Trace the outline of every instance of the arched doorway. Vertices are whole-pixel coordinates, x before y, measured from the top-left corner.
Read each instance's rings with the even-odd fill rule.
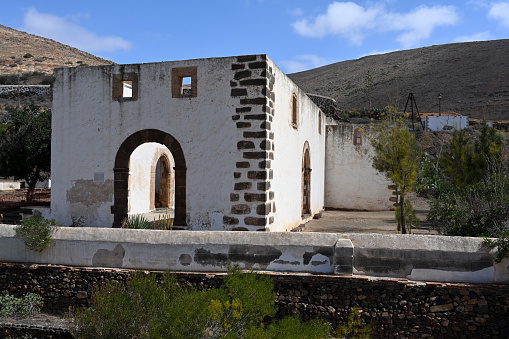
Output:
[[[187,226],[186,221],[186,165],[184,155],[180,145],[174,137],[167,133],[153,129],[148,129],[136,132],[127,138],[121,145],[115,157],[114,178],[114,204],[111,211],[114,215],[113,227],[121,227],[122,221],[127,217],[128,207],[129,185],[129,161],[131,153],[140,145],[149,142],[155,142],[166,146],[173,156],[174,163],[175,183],[174,187],[175,191],[175,211],[174,226]]]
[[[302,216],[309,215],[311,214],[311,205],[310,201],[311,187],[311,167],[309,145],[307,141],[306,141],[304,146],[302,166]]]
[[[169,155],[165,154],[156,154],[152,168],[151,177],[151,209],[160,208],[174,208],[174,185],[173,181],[174,175],[173,166],[174,168],[171,153]]]

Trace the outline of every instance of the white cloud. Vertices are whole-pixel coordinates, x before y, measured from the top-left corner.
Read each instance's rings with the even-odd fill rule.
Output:
[[[312,19],[304,19],[296,22],[292,25],[299,34],[310,37],[322,37],[330,35],[338,35],[350,40],[353,44],[361,44],[366,35],[390,31],[400,32],[396,39],[403,47],[408,48],[418,45],[420,41],[429,38],[433,31],[442,26],[455,24],[460,20],[454,6],[420,6],[407,13],[390,12],[383,5],[375,5],[363,7],[352,2],[334,2],[327,8],[327,13],[319,15]]]
[[[459,21],[459,17],[453,6],[436,6],[430,7],[424,6],[420,6],[407,13],[386,13],[381,21],[385,21],[385,26],[387,30],[403,32],[397,38],[403,47],[408,48],[416,46],[423,40],[429,38],[434,30],[438,27],[448,25],[454,25]]]
[[[499,2],[492,4],[490,8],[487,16],[498,21],[501,25],[509,28],[509,2]]]
[[[316,55],[310,54],[300,55],[296,56],[294,60],[284,60],[279,62],[285,69],[285,73],[293,73],[302,71],[323,66],[332,63],[329,59],[320,57]]]
[[[454,41],[457,42],[465,42],[480,41],[484,41],[494,39],[490,32],[488,31],[484,31],[486,32],[481,32],[470,35],[460,36],[456,37]]]
[[[362,54],[361,56],[358,57],[361,58],[367,56],[376,55],[385,54],[393,52],[398,51],[398,49],[388,49],[386,50],[381,51],[377,50],[374,50],[366,54]]]
[[[334,2],[328,6],[327,13],[318,16],[312,20],[304,19],[296,22],[292,25],[300,35],[311,37],[322,37],[328,35],[339,35],[348,39],[353,43],[360,44],[364,37],[364,31],[374,28],[373,23],[378,14],[379,10],[375,7],[365,8],[352,2]]]
[[[114,36],[99,36],[76,24],[65,18],[50,14],[38,12],[35,8],[31,8],[24,14],[24,24],[21,29],[27,32],[55,40],[62,43],[90,52],[110,52],[118,50],[127,50],[131,47],[131,43],[120,37]]]

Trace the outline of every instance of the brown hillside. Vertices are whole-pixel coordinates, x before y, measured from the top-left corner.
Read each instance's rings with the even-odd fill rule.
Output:
[[[371,76],[371,90],[372,106],[381,108],[390,105],[396,106],[399,111],[403,110],[409,93],[413,92],[420,112],[438,112],[438,93],[442,94],[441,111],[451,111],[477,118],[497,120],[509,120],[509,39],[489,41],[448,44],[376,55],[341,62],[302,72],[288,75],[306,92],[333,97],[341,109],[351,110],[370,107],[365,79],[368,71]]]
[[[53,75],[53,69],[57,67],[78,66],[81,64],[92,65],[101,65],[114,64],[112,61],[106,60],[72,47],[60,43],[53,40],[26,33],[1,25],[0,26],[0,76],[11,75],[21,75],[30,72],[37,72],[49,75]]]

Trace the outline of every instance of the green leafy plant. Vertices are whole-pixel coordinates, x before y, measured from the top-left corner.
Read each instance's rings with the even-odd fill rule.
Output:
[[[133,229],[152,229],[153,227],[151,223],[142,215],[131,215],[124,219],[124,220],[122,224],[122,228]]]
[[[272,280],[267,276],[254,273],[242,273],[238,267],[229,267],[228,274],[222,287],[199,291],[194,287],[183,287],[178,285],[175,275],[167,272],[160,281],[153,275],[148,275],[138,272],[126,284],[116,281],[109,281],[104,287],[98,288],[95,294],[95,305],[90,308],[83,308],[75,310],[74,325],[71,331],[75,338],[294,338],[325,338],[329,332],[329,325],[319,320],[308,323],[302,323],[296,318],[284,319],[264,327],[263,320],[274,315],[276,311]]]
[[[52,240],[52,236],[57,227],[60,226],[54,219],[48,220],[41,217],[36,217],[24,221],[19,225],[15,227],[16,235],[23,239],[28,249],[35,251],[41,252],[45,249],[51,245]]]
[[[370,338],[372,329],[371,330],[371,325],[364,325],[360,317],[360,311],[355,307],[354,307],[348,318],[347,323],[338,327],[337,332],[337,338],[346,338],[359,339]]]
[[[11,295],[0,296],[0,317],[14,317],[25,318],[40,313],[40,310],[43,305],[43,300],[41,296],[33,293],[27,293],[24,297],[20,298],[15,297]]]
[[[12,176],[16,179],[23,179],[28,183],[29,189],[27,193],[27,200],[30,200],[34,188],[38,181],[43,181],[49,177],[51,160],[51,111],[43,109],[39,106],[33,103],[28,106],[18,107],[8,107],[7,129],[0,136],[0,175],[5,176]]]
[[[23,55],[23,58],[31,58],[34,56],[30,53],[25,53],[27,54]]]
[[[399,202],[402,215],[406,215],[405,210],[405,198],[408,191],[412,190],[416,182],[418,165],[421,158],[421,151],[414,135],[405,124],[404,120],[400,119],[396,119],[395,121],[385,120],[379,125],[373,125],[374,135],[369,139],[375,151],[373,159],[373,167],[385,175],[386,178],[394,183],[399,196]],[[401,233],[406,234],[406,222],[405,218],[401,218]]]

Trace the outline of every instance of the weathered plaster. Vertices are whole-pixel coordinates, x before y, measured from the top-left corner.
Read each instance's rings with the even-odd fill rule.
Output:
[[[225,272],[229,263],[236,263],[242,268],[249,269],[288,272],[299,272],[388,277],[430,281],[484,283],[509,283],[508,258],[498,265],[494,263],[495,250],[482,247],[483,239],[458,237],[405,235],[302,233],[286,232],[251,232],[163,231],[76,227],[60,227],[54,234],[54,243],[41,253],[28,250],[21,239],[15,236],[15,227],[10,225],[0,225],[0,261],[7,262],[50,264],[93,267],[94,266],[136,269],[202,272]]]
[[[387,210],[395,208],[389,199],[393,196],[388,187],[391,183],[380,173],[372,167],[372,159],[374,152],[369,140],[370,125],[358,125],[339,123],[327,117],[326,155],[325,160],[325,207],[332,208],[363,210]],[[354,145],[354,131],[358,128],[362,128],[362,145]]]

